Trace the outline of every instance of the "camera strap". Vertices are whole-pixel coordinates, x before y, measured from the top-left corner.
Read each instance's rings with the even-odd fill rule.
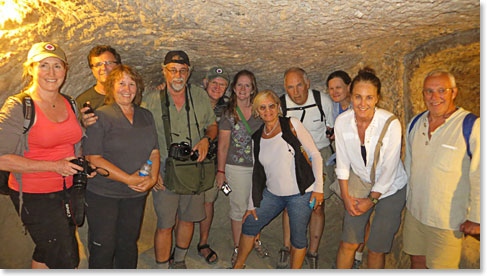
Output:
[[[170,105],[168,91],[167,93],[167,87],[162,91],[160,96],[161,102],[162,118],[163,122],[167,148],[168,152],[171,144],[173,143],[172,140],[170,122],[170,113],[169,109]],[[201,136],[199,128],[199,122],[198,122],[190,89],[190,84],[188,83],[185,89],[185,108],[187,116],[187,121],[190,143],[192,147],[191,129],[190,124],[190,118],[189,114],[190,108],[189,103],[191,103],[195,119],[196,126],[201,140]]]
[[[66,185],[65,177],[63,175],[63,202],[65,213],[68,219],[73,219],[73,215],[71,205],[70,195],[68,193]]]

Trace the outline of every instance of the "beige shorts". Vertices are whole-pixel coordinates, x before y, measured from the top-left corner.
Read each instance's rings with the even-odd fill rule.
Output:
[[[330,185],[332,184],[336,177],[335,172],[335,165],[326,166],[325,164],[328,159],[332,154],[332,150],[331,146],[323,147],[320,151],[321,157],[322,155],[323,163],[324,187],[323,186],[324,199],[328,199],[333,193],[330,189]]]
[[[226,177],[229,185],[233,191],[229,195],[230,208],[229,215],[232,220],[237,221],[241,221],[245,213],[248,208],[248,201],[251,191],[252,177],[253,167],[247,167],[235,165],[229,165],[227,164],[225,168]]]
[[[458,269],[460,261],[461,255],[463,233],[458,231],[441,229],[425,225],[419,221],[406,209],[403,232],[403,251],[407,254],[415,256],[426,256],[426,267],[433,269]]]
[[[215,178],[214,186],[210,189],[204,192],[205,203],[211,203],[215,202],[218,197],[218,192],[221,190],[217,188],[216,180]]]
[[[168,189],[161,191],[152,191],[154,208],[157,216],[157,228],[162,229],[167,229],[175,226],[176,214],[180,220],[187,222],[197,222],[206,218],[206,215],[204,205],[204,193],[197,195],[180,195],[172,192]]]

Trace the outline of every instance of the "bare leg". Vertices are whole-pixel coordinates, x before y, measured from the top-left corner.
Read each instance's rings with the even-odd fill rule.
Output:
[[[368,268],[371,269],[383,269],[385,266],[385,253],[380,253],[372,251],[369,248],[368,253]]]
[[[241,221],[231,220],[231,225],[233,237],[234,247],[238,247],[239,245],[239,241],[241,236],[242,226],[243,222]]]
[[[190,245],[194,230],[194,223],[192,222],[188,222],[180,220],[178,220],[178,224],[176,228],[176,245],[181,248],[188,248]]]
[[[290,257],[291,269],[301,269],[306,253],[306,247],[301,249],[298,249],[292,246],[291,247]]]
[[[325,218],[324,209],[324,205],[320,205],[312,212],[309,225],[310,239],[309,252],[312,253],[316,253],[318,250],[321,239],[323,233]]]
[[[237,257],[237,259],[233,268],[235,269],[239,269],[243,268],[246,260],[251,251],[252,251],[256,237],[252,236],[248,236],[244,234],[241,234],[241,236],[239,240],[239,246],[238,244],[239,249]]]
[[[172,228],[162,229],[157,228],[155,234],[154,238],[154,242],[155,258],[157,262],[164,262],[168,260],[170,256],[170,252],[172,247],[172,232],[173,228],[171,227]]]
[[[283,237],[284,246],[288,248],[291,248],[290,235],[290,229],[289,218],[287,210],[288,209],[284,209],[282,216]]]
[[[411,269],[427,269],[426,262],[426,257],[423,255],[410,255],[411,265]]]
[[[33,269],[49,269],[49,267],[44,263],[42,263],[32,260],[31,267]]]
[[[212,202],[205,202],[204,206],[205,208],[206,218],[203,220],[199,222],[200,232],[200,239],[199,244],[200,246],[208,243],[208,238],[213,218],[214,212],[214,203]],[[202,253],[205,257],[209,255],[211,251],[210,251],[209,247],[201,250]],[[214,255],[210,261],[212,261],[216,259],[216,255]]]
[[[341,240],[339,249],[337,255],[337,268],[340,269],[349,269],[353,267],[354,254],[359,245],[360,244],[355,244],[347,243],[342,241]]]

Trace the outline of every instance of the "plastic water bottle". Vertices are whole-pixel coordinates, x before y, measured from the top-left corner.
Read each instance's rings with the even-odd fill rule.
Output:
[[[145,163],[144,163],[140,169],[139,174],[141,176],[149,176],[151,172],[152,166],[152,161],[149,160]]]

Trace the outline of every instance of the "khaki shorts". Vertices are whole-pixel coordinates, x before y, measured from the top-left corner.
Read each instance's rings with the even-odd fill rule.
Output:
[[[332,150],[331,146],[327,146],[323,148],[320,151],[321,157],[322,155],[323,163],[324,187],[323,186],[324,199],[328,199],[333,193],[330,189],[330,186],[334,181],[336,177],[335,172],[335,165],[326,166],[325,164],[328,159],[332,154]]]
[[[403,232],[403,251],[407,254],[415,256],[426,256],[426,267],[433,269],[459,269],[461,254],[463,233],[458,231],[441,229],[425,225],[418,220],[406,209]]]
[[[205,197],[204,193],[197,195],[180,195],[172,192],[167,189],[163,191],[152,191],[153,195],[153,203],[157,218],[157,227],[160,229],[167,229],[175,226],[176,214],[180,220],[187,222],[197,222],[206,218],[204,203]]]
[[[251,191],[252,177],[253,167],[247,167],[235,165],[229,165],[227,164],[225,168],[226,176],[228,183],[232,190],[232,191],[229,195],[230,209],[229,216],[232,220],[237,221],[242,221],[243,216],[248,208],[248,202]]]
[[[207,203],[211,203],[215,202],[218,197],[218,192],[221,190],[217,188],[216,180],[215,178],[214,186],[210,189],[204,192],[204,198],[205,198],[204,202]]]

